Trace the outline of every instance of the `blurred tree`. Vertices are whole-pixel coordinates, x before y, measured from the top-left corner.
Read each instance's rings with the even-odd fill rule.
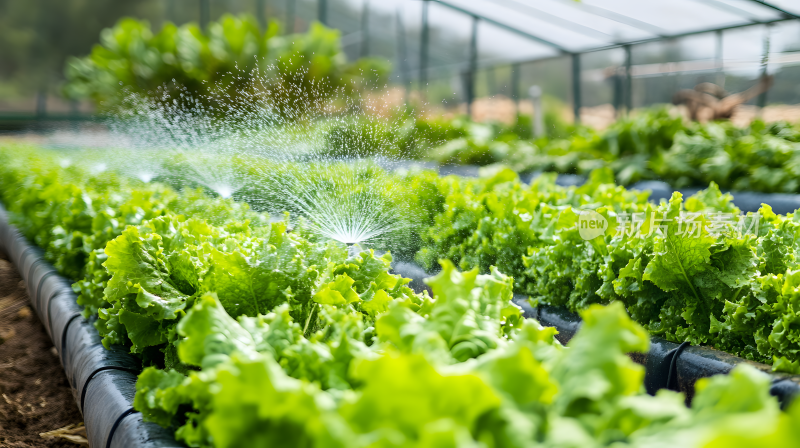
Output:
[[[53,0],[0,0],[0,86],[4,96],[24,96],[39,91],[50,89],[62,78],[63,66],[69,55],[87,53],[97,41],[97,37],[101,30],[114,24],[120,16],[131,15],[151,20],[158,24],[162,15],[163,2],[159,0],[128,0],[124,2],[112,2],[105,0],[77,0],[73,1]]]
[[[271,22],[263,34],[256,19],[249,15],[234,16],[225,14],[217,21],[209,23],[206,33],[193,23],[177,26],[167,21],[159,32],[154,33],[147,22],[129,18],[120,20],[114,27],[102,30],[100,44],[94,46],[89,57],[68,59],[65,71],[68,81],[63,90],[69,98],[91,98],[104,110],[114,109],[129,91],[168,101],[188,101],[201,107],[220,107],[214,98],[225,98],[225,103],[240,107],[255,97],[268,99],[285,117],[295,114],[336,92],[350,93],[385,83],[391,67],[387,61],[367,57],[350,64],[341,49],[339,32],[315,22],[307,33],[280,36],[278,22]]]

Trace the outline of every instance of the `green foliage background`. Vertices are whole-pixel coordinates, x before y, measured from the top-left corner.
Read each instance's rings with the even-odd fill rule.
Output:
[[[212,96],[225,96],[233,103],[249,101],[254,89],[266,90],[273,103],[286,115],[331,96],[336,92],[352,93],[384,85],[391,65],[383,59],[365,58],[349,64],[340,46],[339,32],[314,22],[307,33],[280,35],[278,22],[271,22],[265,31],[261,32],[257,21],[251,16],[224,15],[220,20],[209,24],[205,33],[194,23],[177,26],[168,22],[157,32],[153,32],[148,22],[127,18],[101,33],[101,43],[94,46],[90,55],[83,58],[70,58],[64,72],[68,80],[63,89],[69,98],[92,98],[102,109],[113,110],[128,93],[157,97],[165,102],[182,101],[189,107],[188,97],[209,108]]]

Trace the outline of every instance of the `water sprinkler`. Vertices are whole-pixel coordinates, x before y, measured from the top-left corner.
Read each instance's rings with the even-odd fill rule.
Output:
[[[214,188],[214,189],[218,195],[224,199],[228,199],[232,196],[234,192],[232,188],[226,185],[221,185],[223,186],[218,186]]]
[[[154,175],[148,172],[140,172],[137,177],[143,182],[145,183],[149,183],[154,177]]]
[[[362,247],[360,243],[356,242],[357,243],[347,243],[348,257],[353,258],[357,257],[358,255],[366,249]]]

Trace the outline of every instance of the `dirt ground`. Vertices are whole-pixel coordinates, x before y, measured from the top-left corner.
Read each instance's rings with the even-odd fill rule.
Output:
[[[0,252],[0,447],[77,447],[76,442],[85,445],[85,431],[82,427],[82,417],[77,407],[55,349],[37,316],[31,309],[24,284],[13,265],[7,259],[6,255]],[[56,437],[43,437],[39,434],[59,430]]]

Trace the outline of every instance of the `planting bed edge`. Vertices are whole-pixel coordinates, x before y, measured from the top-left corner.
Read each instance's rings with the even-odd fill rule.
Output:
[[[657,337],[651,337],[649,353],[630,353],[632,359],[645,367],[645,388],[650,395],[655,394],[657,390],[665,388],[685,393],[687,405],[694,395],[694,384],[698,379],[720,374],[726,374],[739,364],[748,364],[770,376],[772,380],[770,392],[785,407],[800,391],[800,375],[794,375],[772,372],[771,366],[737,357],[725,352],[702,346],[689,346],[688,343],[679,344]],[[543,326],[554,327],[560,332],[556,337],[562,344],[566,344],[580,328],[581,320],[579,316],[562,307],[543,305],[532,307],[526,296],[515,295],[513,302],[521,307],[526,318],[536,318]],[[393,265],[393,273],[412,279],[410,285],[417,293],[429,287],[422,280],[430,276],[420,267],[410,262],[398,262]]]
[[[28,243],[15,227],[9,224],[5,210],[0,205],[0,250],[4,251],[20,273],[28,291],[31,304],[51,339],[57,351],[79,409],[83,415],[90,446],[97,448],[126,447],[137,448],[175,448],[183,446],[175,440],[171,432],[153,423],[144,422],[140,414],[134,411],[132,406],[136,379],[141,367],[140,362],[121,347],[103,348],[97,332],[90,321],[84,319],[68,280],[59,275],[53,267],[42,258],[42,250]]]

